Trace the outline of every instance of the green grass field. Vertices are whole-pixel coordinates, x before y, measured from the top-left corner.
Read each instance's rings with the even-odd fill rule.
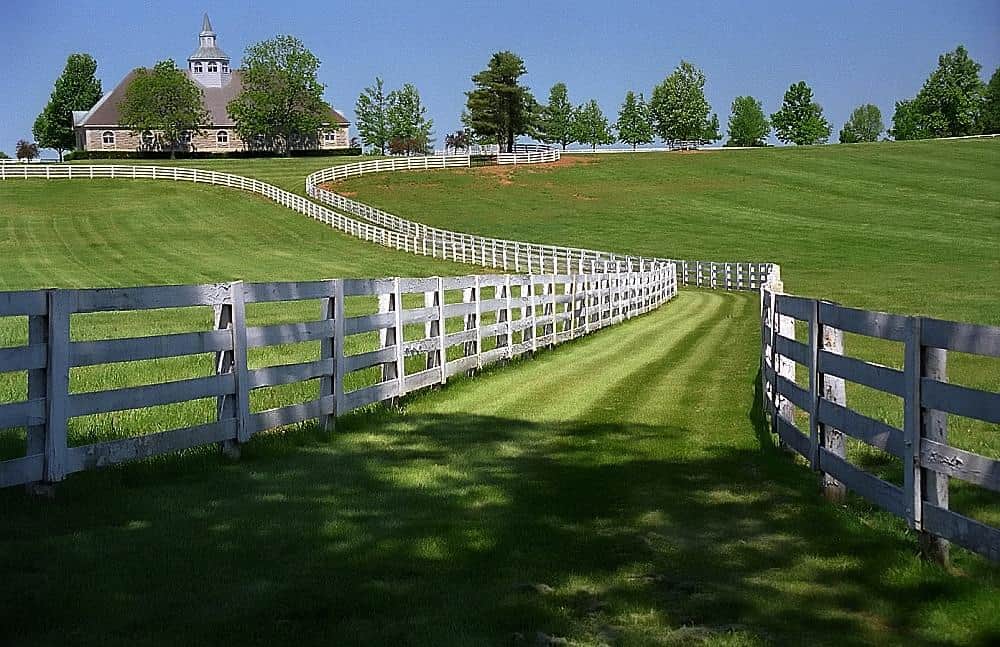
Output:
[[[381,409],[345,418],[331,439],[309,426],[255,437],[236,464],[208,449],[72,476],[52,501],[31,500],[16,488],[0,492],[0,644],[85,644],[541,644],[542,634],[582,645],[987,644],[1000,639],[1000,567],[957,549],[953,573],[921,562],[904,524],[856,499],[835,507],[820,498],[814,474],[773,447],[758,405],[756,296],[684,290],[675,302],[649,315],[528,360],[409,399],[398,409]],[[739,154],[612,156],[545,169],[462,171],[363,178],[340,187],[404,216],[468,231],[650,254],[779,260],[789,289],[868,306],[995,323],[998,183],[988,172],[1000,149],[973,143],[967,154],[945,142],[918,145],[769,151],[742,171],[757,178],[729,191],[748,205],[743,211],[717,195],[703,195],[717,174],[738,175]],[[4,238],[32,230],[3,251],[2,289],[35,287],[453,273],[476,271],[355,242],[263,200],[220,189],[163,182],[20,182],[0,184]],[[907,163],[925,184],[939,175],[939,200],[897,209],[891,180],[864,199],[851,192],[872,182],[865,169],[885,167],[905,178]],[[122,336],[206,327],[207,311],[166,314],[150,330],[136,319],[86,319],[79,327],[81,337]],[[331,160],[234,160],[190,165],[255,176],[299,191],[303,174]],[[76,378],[81,389],[151,382],[209,369],[161,361]],[[163,421],[146,411],[135,416],[78,423],[75,442],[153,429]],[[910,270],[905,251],[943,240],[962,241],[936,261],[948,268],[928,275]],[[955,508],[1000,524],[999,500],[955,486]],[[952,434],[957,443],[999,457],[995,428],[957,423]],[[884,238],[850,246],[858,214],[882,204]],[[998,388],[995,365],[961,358],[951,366],[963,382]],[[260,323],[296,320],[319,306],[308,302],[296,308],[265,308],[253,314]],[[803,244],[779,249],[767,242],[784,213]],[[302,361],[316,350],[305,344],[250,358],[252,362]],[[853,457],[892,477],[894,464],[852,446]],[[837,274],[861,277],[874,257],[885,272],[869,279],[870,293]],[[777,204],[754,235],[748,224],[770,191]],[[847,345],[892,362],[894,350],[849,339]],[[852,407],[888,407],[884,401],[851,391]],[[836,194],[851,226],[827,221]],[[9,324],[0,344],[20,343],[21,324]],[[263,396],[255,409],[303,393]],[[908,236],[897,219],[905,215],[920,226]],[[671,203],[681,227],[657,215]],[[182,418],[210,414],[211,406],[177,413]],[[18,438],[0,438],[0,453],[17,447]],[[828,230],[837,250],[817,239]],[[453,199],[432,194],[454,186]]]

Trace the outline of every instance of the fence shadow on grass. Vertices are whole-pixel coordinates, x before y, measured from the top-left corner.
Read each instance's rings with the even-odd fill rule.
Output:
[[[907,538],[873,529],[816,496],[811,475],[781,460],[780,454],[728,446],[671,456],[671,440],[693,432],[675,427],[582,423],[544,424],[474,415],[382,414],[343,419],[332,442],[317,442],[315,429],[255,439],[237,464],[202,456],[78,475],[61,486],[57,500],[40,505],[15,492],[0,493],[4,522],[0,545],[0,625],[4,644],[214,643],[247,644],[536,644],[540,633],[581,641],[617,643],[690,642],[731,636],[749,642],[854,644],[934,640],[923,633],[928,612],[960,602],[968,613],[990,609],[989,572],[981,578],[957,578],[915,564]],[[966,640],[998,636],[988,621],[967,628]],[[941,645],[963,641],[938,636]]]

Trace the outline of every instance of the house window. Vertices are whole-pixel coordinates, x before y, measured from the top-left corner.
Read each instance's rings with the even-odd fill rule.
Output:
[[[211,63],[208,63],[208,72],[213,73],[218,71],[218,67],[217,63],[213,62],[209,62]]]
[[[325,131],[324,134],[324,142],[328,144],[332,144],[336,142],[336,133],[333,131]]]
[[[228,145],[229,141],[229,136],[228,131],[223,130],[219,130],[216,135],[217,144],[224,145]]]
[[[203,66],[201,62],[195,62],[193,66],[193,71],[196,73],[202,73],[203,71]]]
[[[228,63],[222,63],[221,68],[222,73],[226,74],[230,73],[230,69]]]
[[[142,133],[141,138],[142,144],[150,148],[155,142],[155,137],[152,132],[147,130]]]
[[[192,139],[192,133],[189,131],[184,131],[180,136],[180,143],[187,145],[191,143]]]
[[[112,131],[104,131],[102,134],[102,141],[103,145],[108,146],[115,146],[115,133]]]

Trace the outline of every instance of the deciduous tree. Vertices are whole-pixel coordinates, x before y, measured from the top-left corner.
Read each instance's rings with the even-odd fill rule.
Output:
[[[705,76],[702,71],[687,61],[681,61],[680,65],[661,83],[654,88],[650,103],[650,111],[654,130],[663,140],[703,140],[712,125],[709,118],[710,106],[704,94]]]
[[[914,100],[914,105],[920,116],[921,128],[934,137],[960,136],[976,134],[983,105],[984,85],[979,76],[981,66],[970,57],[964,46],[960,45],[952,52],[948,52],[939,56],[938,67],[928,78]]]
[[[642,94],[636,95],[631,89],[626,94],[615,125],[619,140],[632,146],[634,151],[641,144],[651,143],[654,138],[653,128],[650,118],[649,108]]]
[[[930,133],[924,128],[920,112],[914,100],[910,99],[896,102],[892,120],[893,124],[887,133],[897,141],[922,139],[931,137]]]
[[[93,107],[100,98],[102,93],[101,83],[95,76],[97,63],[89,54],[75,53],[69,56],[63,71],[56,81],[48,102],[34,122],[33,133],[40,146],[56,150],[62,162],[64,152],[75,147],[72,111],[85,111]]]
[[[320,61],[300,40],[292,36],[285,35],[251,45],[243,57],[242,90],[227,106],[228,113],[236,123],[236,129],[244,141],[252,141],[258,136],[276,143],[279,151],[290,154],[290,144],[294,136],[312,139],[329,116],[329,107],[322,98],[324,87],[316,78]]]
[[[770,123],[763,110],[761,102],[751,96],[738,96],[732,102],[731,113],[728,123],[729,138],[725,146],[750,147],[765,146],[770,129]]]
[[[876,142],[885,128],[879,108],[872,104],[864,104],[855,109],[839,134],[839,143]]]
[[[980,132],[987,134],[993,134],[1000,133],[1000,67],[993,74],[987,86],[986,86],[984,103],[980,119]]]
[[[607,120],[596,100],[592,99],[578,108],[574,113],[573,126],[574,139],[581,143],[590,144],[594,150],[599,145],[612,144],[615,140]]]
[[[201,88],[179,69],[171,59],[157,63],[152,69],[140,68],[126,90],[124,99],[119,106],[120,124],[139,134],[147,131],[160,133],[161,144],[170,150],[172,158],[186,133],[202,132],[200,126],[207,124],[210,118],[203,106],[203,97]]]
[[[794,143],[798,145],[808,145],[826,143],[831,133],[831,127],[823,115],[822,106],[813,100],[812,90],[803,80],[792,85],[785,93],[782,108],[770,117],[778,138],[785,143]]]
[[[520,77],[527,73],[523,60],[513,52],[503,51],[493,54],[486,69],[473,76],[474,89],[466,93],[467,99],[466,109],[462,117],[463,123],[479,137],[493,139],[505,152],[512,152],[515,139],[518,135],[534,133],[538,119],[538,104],[528,88],[520,84]]]
[[[560,82],[555,84],[550,91],[548,103],[540,111],[538,129],[540,141],[551,144],[560,144],[564,150],[570,144],[575,142],[573,131],[574,108],[569,99],[566,85]]]
[[[16,143],[16,147],[15,154],[18,160],[24,160],[29,161],[38,157],[38,144],[22,139]]]
[[[433,121],[426,118],[426,108],[422,103],[417,89],[414,85],[407,83],[401,89],[390,92],[387,99],[387,121],[391,153],[398,154],[423,154],[428,150],[432,143]]]
[[[355,107],[357,129],[365,145],[377,150],[383,156],[390,136],[388,122],[388,98],[384,90],[382,78],[376,77],[374,85],[365,88],[358,98]]]

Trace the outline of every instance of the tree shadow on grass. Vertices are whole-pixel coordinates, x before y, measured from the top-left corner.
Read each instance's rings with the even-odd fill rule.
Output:
[[[671,442],[692,432],[676,427],[580,423],[544,424],[474,415],[383,414],[344,419],[333,442],[317,442],[315,430],[260,437],[247,447],[243,461],[230,464],[202,457],[173,459],[182,468],[137,465],[70,478],[53,502],[32,501],[15,492],[2,492],[0,642],[7,644],[416,644],[420,645],[533,644],[555,635],[583,644],[686,644],[704,642],[859,644],[880,642],[957,644],[996,637],[994,569],[975,579],[953,577],[915,562],[907,537],[874,529],[815,496],[812,475],[788,464],[779,453],[720,447],[679,456],[671,454]],[[934,632],[934,614],[949,606],[982,619],[959,635]]]

